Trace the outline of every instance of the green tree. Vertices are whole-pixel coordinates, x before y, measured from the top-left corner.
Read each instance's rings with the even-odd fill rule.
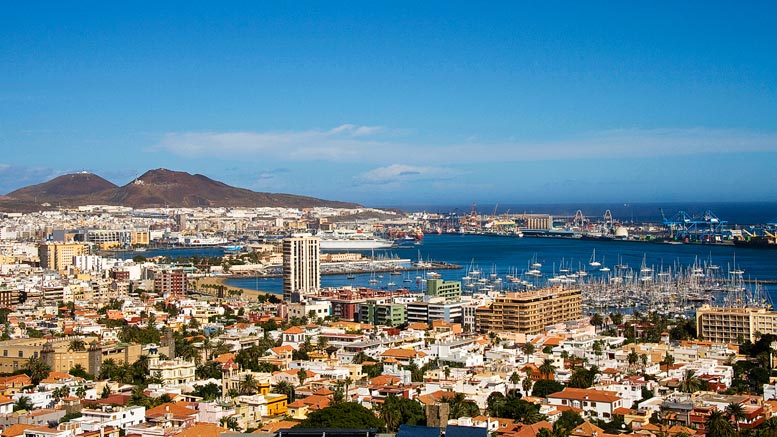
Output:
[[[610,320],[614,325],[619,326],[623,324],[623,314],[616,312],[611,312],[609,315]]]
[[[401,424],[416,425],[421,425],[425,424],[425,414],[419,403],[414,400],[408,399],[391,394],[384,399],[384,403],[377,408],[378,417],[386,423],[386,427],[389,432],[396,432]]]
[[[559,427],[567,431],[567,435],[579,425],[583,423],[583,418],[577,413],[571,410],[564,410],[556,423]]]
[[[553,359],[545,358],[539,368],[539,370],[544,379],[551,379],[556,369]]]
[[[210,401],[219,398],[222,394],[222,390],[220,385],[213,383],[207,383],[209,384],[199,385],[195,386],[194,391],[191,393],[195,396],[201,397],[206,401]]]
[[[28,396],[20,396],[17,400],[13,407],[13,411],[18,411],[22,410],[27,411],[32,411],[33,407],[31,400]]]
[[[536,348],[535,347],[531,342],[528,341],[521,346],[521,350],[525,358],[525,362],[528,362],[528,358],[533,354],[534,354]]]
[[[84,340],[80,338],[74,338],[74,339],[70,341],[68,347],[68,351],[85,351],[86,349],[86,344]]]
[[[293,385],[285,381],[280,381],[276,385],[272,387],[272,392],[278,394],[285,394],[289,403],[293,402],[295,398],[295,389]]]
[[[718,411],[713,411],[708,417],[706,422],[707,434],[708,437],[734,437],[735,431],[724,412]]]
[[[48,376],[52,369],[41,358],[31,357],[27,362],[24,369],[31,379],[33,385],[38,385],[40,381],[44,379]]]
[[[83,367],[81,364],[75,364],[68,372],[69,374],[75,377],[83,378],[89,380],[94,380],[94,375],[89,374]]]
[[[532,392],[533,396],[542,397],[546,397],[550,394],[558,392],[563,390],[564,385],[556,381],[552,380],[539,380],[533,385]]]
[[[665,366],[665,370],[668,374],[669,368],[674,364],[675,360],[673,356],[669,354],[668,350],[665,355],[663,360],[659,363],[663,366]]]
[[[604,322],[604,320],[601,314],[597,313],[595,313],[591,318],[589,323],[595,327],[597,331],[603,326]]]
[[[242,395],[252,395],[256,393],[258,386],[258,382],[252,375],[248,374],[239,382],[238,392]]]
[[[505,413],[507,404],[507,399],[501,392],[495,391],[488,396],[486,401],[488,413],[494,417],[505,417]]]
[[[533,382],[530,377],[527,377],[523,379],[521,383],[524,394],[528,396],[531,394],[532,386],[533,386]]]
[[[442,402],[449,404],[449,418],[470,417],[474,417],[480,414],[480,410],[476,403],[470,400],[467,400],[463,393],[458,392],[450,396],[446,396],[442,398]]]
[[[370,410],[357,403],[345,402],[311,412],[306,419],[297,424],[294,428],[329,428],[352,429],[376,429],[380,432],[385,431],[386,427],[385,422],[379,418]]]
[[[303,368],[301,368],[297,373],[297,375],[299,382],[300,385],[303,385],[308,376],[306,370]]]
[[[724,412],[729,421],[733,423],[739,432],[739,422],[746,418],[745,411],[743,405],[739,403],[732,402],[726,406]]]
[[[690,369],[685,369],[683,380],[680,382],[679,387],[680,391],[687,393],[692,393],[700,390],[704,387],[704,382],[695,376],[695,372]]]
[[[239,424],[237,418],[234,416],[227,416],[220,418],[219,423],[221,427],[234,431],[239,431]]]

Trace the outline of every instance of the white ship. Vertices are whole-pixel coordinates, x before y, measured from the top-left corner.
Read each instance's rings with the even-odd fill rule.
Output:
[[[183,237],[180,237],[179,240],[185,246],[218,246],[227,244],[228,242],[227,238],[215,237],[191,236],[187,236]]]
[[[320,250],[364,250],[385,249],[390,248],[394,245],[392,241],[372,236],[374,235],[357,232],[350,232],[346,233],[340,232],[322,232],[316,235],[320,239]]]

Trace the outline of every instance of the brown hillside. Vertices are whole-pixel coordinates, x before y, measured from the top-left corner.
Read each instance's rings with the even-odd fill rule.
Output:
[[[62,176],[45,183],[23,188],[8,194],[5,199],[0,199],[0,208],[7,210],[27,211],[38,209],[43,204],[54,206],[71,207],[89,204],[107,204],[127,206],[136,208],[159,207],[309,207],[323,206],[349,208],[360,206],[352,203],[324,200],[310,197],[285,194],[264,193],[231,186],[202,175],[156,168],[147,172],[126,185],[119,187],[95,175],[82,173]]]

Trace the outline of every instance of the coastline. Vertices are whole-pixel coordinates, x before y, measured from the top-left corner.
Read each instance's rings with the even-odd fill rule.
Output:
[[[226,283],[227,280],[233,278],[231,275],[222,275],[220,276],[208,276],[196,279],[195,284],[196,289],[200,291],[209,291],[209,288],[202,288],[202,286],[212,285],[225,287],[225,291],[230,289],[239,290],[242,294],[242,296],[253,300],[257,299],[259,295],[278,296],[278,294],[267,291],[257,290],[231,285]]]

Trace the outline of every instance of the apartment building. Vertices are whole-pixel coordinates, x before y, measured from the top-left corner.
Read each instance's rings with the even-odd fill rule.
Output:
[[[557,323],[582,318],[582,297],[580,289],[568,289],[561,287],[552,287],[529,292],[518,293],[512,292],[496,298],[491,305],[477,308],[476,313],[476,329],[481,332],[498,332],[507,331],[528,334],[536,334],[541,332],[546,326]]]

